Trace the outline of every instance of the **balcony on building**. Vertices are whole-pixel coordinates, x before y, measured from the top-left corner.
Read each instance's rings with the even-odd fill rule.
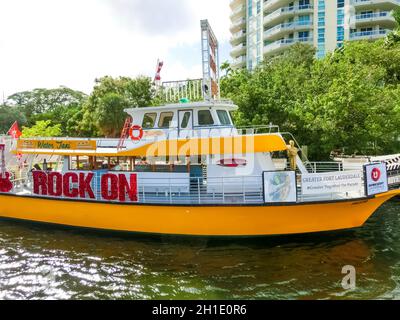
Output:
[[[296,21],[285,23],[280,24],[274,27],[269,29],[264,32],[264,40],[269,40],[271,41],[282,37],[286,34],[291,33],[295,31],[299,31],[308,30],[312,29],[313,25],[313,21],[311,20],[300,20]]]
[[[296,43],[303,43],[313,45],[313,38],[311,37],[305,37],[301,38],[295,38],[281,39],[273,42],[265,46],[264,47],[264,56],[269,57],[280,53],[287,49],[289,47]]]
[[[264,3],[264,12],[269,13],[271,13],[276,10],[282,7],[288,6],[289,4],[293,2],[293,0],[265,0]]]
[[[247,62],[246,57],[247,56],[242,56],[240,57],[239,57],[233,60],[231,65],[234,69],[246,67]]]
[[[246,5],[246,0],[231,0],[230,3],[230,5],[231,9],[235,9],[237,7],[241,5],[245,5],[244,6]]]
[[[289,6],[281,8],[280,8],[269,14],[264,17],[264,24],[265,26],[274,25],[281,23],[286,19],[289,18],[296,16],[294,15],[302,14],[313,13],[313,6],[309,4],[305,5],[297,6]]]
[[[391,32],[391,30],[385,29],[377,29],[375,30],[360,31],[352,32],[350,34],[350,40],[373,40],[378,39],[384,37]]]
[[[389,11],[395,9],[395,8],[400,6],[400,0],[352,0],[352,3],[357,11],[361,9],[379,9],[385,11]]]
[[[244,54],[245,52],[246,54],[246,45],[243,43],[232,48],[231,53],[230,53],[233,58],[235,58]]]
[[[396,22],[393,16],[393,12],[391,11],[380,11],[380,12],[356,14],[355,18],[357,27],[373,26],[377,26],[378,25],[383,28],[393,28],[396,26]]]
[[[230,26],[230,31],[233,33],[235,33],[241,30],[245,29],[246,25],[246,19],[243,17],[233,21],[231,27]]]
[[[234,46],[235,46],[245,41],[246,39],[246,31],[244,30],[242,30],[233,34],[230,40],[231,45]]]
[[[232,10],[230,17],[231,20],[233,21],[241,17],[245,17],[246,12],[245,7],[246,9],[245,5],[241,5]]]

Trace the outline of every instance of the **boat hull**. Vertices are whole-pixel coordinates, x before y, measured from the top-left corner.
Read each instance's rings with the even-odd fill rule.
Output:
[[[368,219],[382,204],[400,193],[398,189],[372,198],[356,200],[287,205],[234,205],[215,206],[151,205],[123,204],[88,202],[9,195],[0,194],[0,218],[5,218],[75,227],[88,228],[112,231],[158,234],[201,236],[259,236],[297,234],[350,229],[361,227]]]

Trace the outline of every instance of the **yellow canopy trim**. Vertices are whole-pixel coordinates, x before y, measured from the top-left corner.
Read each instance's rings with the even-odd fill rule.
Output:
[[[108,149],[96,150],[91,143],[97,144],[95,141],[85,141],[90,143],[85,151],[79,141],[69,141],[71,148],[65,149],[51,148],[52,145],[58,145],[36,140],[31,140],[32,144],[27,144],[28,140],[22,140],[18,141],[17,148],[13,153],[32,154],[66,155],[87,156],[102,156],[107,157],[116,156],[123,157],[127,156],[142,157],[182,156],[201,155],[232,154],[271,152],[287,150],[287,146],[281,135],[271,134],[266,134],[262,135],[255,135],[228,137],[198,138],[167,140],[159,141],[146,144],[133,149],[126,150]],[[48,148],[40,148],[40,146],[48,146]]]

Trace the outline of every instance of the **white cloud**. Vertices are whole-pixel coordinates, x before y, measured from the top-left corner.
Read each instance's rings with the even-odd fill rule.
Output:
[[[186,55],[186,47],[191,48],[200,42],[200,19],[208,19],[221,43],[229,40],[229,0],[69,0],[0,0],[0,94],[4,91],[6,95],[23,90],[28,90],[38,87],[57,87],[61,85],[88,92],[92,89],[94,78],[106,75],[117,76],[121,75],[134,76],[141,74],[153,76],[157,58],[165,59],[164,80],[172,80],[201,77],[200,53],[198,63],[193,63],[193,50],[188,50]],[[184,51],[177,59],[171,53],[177,48]]]

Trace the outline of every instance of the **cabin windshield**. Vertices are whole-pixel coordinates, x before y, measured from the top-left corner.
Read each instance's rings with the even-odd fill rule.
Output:
[[[231,125],[231,122],[227,111],[225,110],[217,110],[217,114],[221,125],[227,126]]]
[[[189,121],[191,117],[191,112],[187,111],[189,112],[185,112],[185,114],[184,114],[181,122],[181,126],[179,126],[183,129],[184,129],[188,128],[189,124]]]
[[[209,126],[214,125],[214,121],[212,116],[210,110],[201,110],[199,111],[198,112],[198,122],[199,126]]]

